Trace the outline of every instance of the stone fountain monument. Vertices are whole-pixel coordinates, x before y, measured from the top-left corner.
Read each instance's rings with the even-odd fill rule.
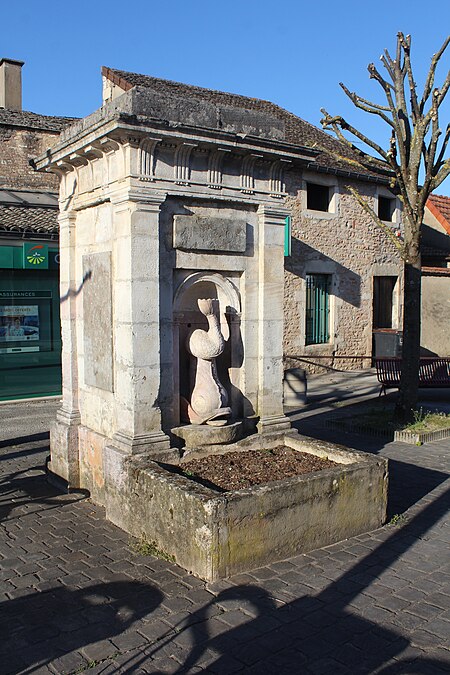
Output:
[[[140,85],[106,102],[100,110],[64,129],[58,144],[35,161],[38,169],[56,172],[60,177],[60,242],[63,397],[51,435],[50,471],[72,489],[88,489],[94,502],[105,506],[107,518],[134,535],[144,533],[189,570],[210,579],[306,548],[321,545],[380,524],[385,504],[385,470],[382,460],[374,460],[376,467],[359,458],[341,457],[350,486],[346,493],[335,476],[327,478],[327,500],[336,501],[339,514],[346,494],[362,500],[376,493],[366,517],[361,519],[361,507],[350,506],[347,521],[329,516],[328,523],[336,522],[335,530],[320,537],[309,516],[295,514],[291,529],[268,514],[286,512],[287,487],[279,496],[285,506],[246,494],[221,501],[220,496],[166,469],[179,463],[184,452],[197,448],[268,446],[295,438],[282,406],[284,253],[285,225],[289,212],[284,206],[286,168],[299,171],[314,159],[314,151],[285,143],[283,122],[265,113],[178,97],[176,102]],[[308,538],[301,545],[297,519],[308,521]],[[237,534],[231,523],[250,526],[250,532]],[[281,532],[286,534],[285,544],[278,541]]]

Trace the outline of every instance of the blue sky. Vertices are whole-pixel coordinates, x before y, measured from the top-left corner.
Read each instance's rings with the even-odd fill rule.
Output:
[[[450,0],[433,0],[432,4],[418,0],[380,0],[374,2],[359,0],[288,0],[276,3],[265,0],[229,0],[225,3],[200,0],[163,2],[136,0],[129,4],[112,0],[42,1],[24,0],[3,4],[0,30],[0,56],[26,61],[23,71],[23,109],[50,115],[85,116],[101,105],[101,65],[108,66],[273,101],[318,126],[321,118],[320,108],[325,107],[330,113],[342,115],[385,146],[389,132],[375,118],[355,110],[338,86],[340,81],[366,98],[383,102],[379,86],[368,78],[367,64],[372,61],[378,64],[383,49],[395,50],[396,33],[400,30],[413,36],[412,58],[418,84],[422,83],[432,55],[444,41],[450,26]],[[450,64],[450,47],[438,73],[437,83],[441,83]],[[450,97],[441,115],[441,128],[450,120]],[[450,195],[450,182],[448,178],[437,192]]]

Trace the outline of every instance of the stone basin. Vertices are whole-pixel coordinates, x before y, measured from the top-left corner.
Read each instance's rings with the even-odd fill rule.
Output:
[[[107,472],[111,478],[106,493],[106,516],[117,525],[137,537],[144,535],[188,571],[208,581],[219,579],[298,554],[310,551],[379,527],[385,522],[387,499],[387,461],[382,458],[288,432],[282,436],[278,434],[263,440],[265,449],[283,444],[290,448],[334,460],[339,466],[244,489],[223,493],[206,487],[141,456],[131,457],[106,449]],[[261,438],[252,438],[227,446],[227,452],[262,447]]]

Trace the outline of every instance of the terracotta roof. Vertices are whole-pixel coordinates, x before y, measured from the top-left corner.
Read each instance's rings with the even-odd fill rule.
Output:
[[[449,276],[450,278],[450,268],[440,267],[430,267],[424,266],[426,267],[422,267],[422,275],[431,276]]]
[[[46,236],[58,236],[58,210],[54,208],[22,206],[0,205],[0,235],[7,233],[11,235],[34,235],[38,234]]]
[[[78,118],[57,117],[42,115],[35,113],[23,111],[4,109],[0,108],[0,125],[5,126],[12,126],[49,131],[59,132]]]
[[[428,199],[426,205],[432,214],[439,222],[447,233],[450,235],[450,197],[431,194]]]
[[[327,133],[270,101],[224,92],[199,87],[106,67],[102,67],[102,75],[121,88],[126,92],[135,86],[149,88],[161,94],[166,94],[171,97],[178,96],[206,101],[220,105],[236,107],[267,113],[284,122],[285,128],[285,138],[286,142],[321,151],[313,164],[319,164],[322,169],[341,172],[354,175],[359,174],[366,178],[386,181],[387,171],[381,163],[355,148],[354,150]]]

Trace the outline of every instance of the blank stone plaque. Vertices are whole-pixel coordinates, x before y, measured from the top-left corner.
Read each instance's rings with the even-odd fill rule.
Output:
[[[83,276],[85,280],[82,292],[83,296],[84,336],[84,379],[86,384],[108,391],[113,391],[112,319],[111,276],[111,252],[102,252],[83,256]]]

